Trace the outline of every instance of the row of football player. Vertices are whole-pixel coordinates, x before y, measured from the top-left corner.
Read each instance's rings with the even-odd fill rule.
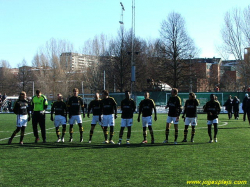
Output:
[[[64,136],[66,131],[67,113],[69,116],[69,122],[70,126],[69,131],[70,136],[69,141],[73,142],[73,125],[78,123],[80,135],[80,142],[83,142],[83,136],[82,117],[85,118],[84,105],[82,98],[78,96],[79,90],[75,87],[73,90],[73,96],[65,103],[61,94],[57,94],[57,100],[52,104],[51,113],[51,119],[54,123],[58,140],[56,142],[64,141]],[[95,126],[98,122],[100,124],[104,133],[104,143],[109,143],[114,144],[113,140],[115,119],[117,118],[117,104],[114,98],[110,97],[108,91],[104,90],[102,93],[102,99],[99,98],[99,93],[95,93],[95,99],[91,101],[88,107],[88,118],[91,110],[93,114],[89,139],[89,143],[91,143]],[[32,99],[31,103],[32,115],[32,122],[35,139],[36,144],[39,140],[37,129],[37,123],[39,123],[42,134],[43,142],[46,143],[45,116],[44,109],[46,109],[47,101],[45,96],[41,94],[40,90],[36,90],[36,95]],[[145,91],[144,98],[140,103],[139,106],[138,122],[140,122],[140,117],[142,114],[143,139],[142,143],[147,143],[147,127],[151,136],[151,143],[154,143],[154,134],[152,126],[152,115],[154,110],[154,120],[157,121],[157,114],[154,101],[150,98],[149,93]],[[181,112],[181,100],[178,94],[178,89],[173,88],[171,92],[171,96],[168,101],[166,106],[169,110],[165,129],[166,138],[162,143],[168,143],[169,130],[172,124],[174,124],[175,132],[175,138],[174,143],[177,144],[178,132],[178,125]],[[20,144],[23,144],[23,140],[25,129],[30,118],[30,114],[25,92],[21,92],[19,99],[15,104],[14,111],[17,115],[17,128],[9,139],[9,144],[11,144],[12,140],[21,129]],[[125,99],[121,101],[122,118],[118,144],[121,144],[124,130],[126,126],[128,129],[126,144],[129,144],[133,115],[136,107],[134,101],[130,96],[129,91],[125,91]],[[218,122],[218,115],[220,112],[220,103],[215,99],[215,95],[211,94],[210,97],[211,100],[204,105],[204,111],[207,113],[209,142],[217,142]],[[183,142],[187,142],[187,136],[189,124],[192,126],[192,131],[191,142],[194,142],[195,128],[197,124],[197,108],[199,102],[194,93],[189,93],[189,99],[185,102],[183,116],[185,119],[185,125]],[[214,125],[214,135],[212,139],[211,126]],[[61,138],[59,128],[62,124],[62,133]],[[35,99],[42,99],[42,102],[38,101]],[[108,137],[108,126],[110,136]],[[81,111],[83,112],[83,116],[81,116]]]

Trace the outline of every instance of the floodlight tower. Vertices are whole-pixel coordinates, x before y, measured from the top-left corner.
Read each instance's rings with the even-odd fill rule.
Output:
[[[134,54],[134,46],[135,30],[135,0],[132,0],[132,27],[131,31],[132,29],[131,38],[131,45],[132,49],[131,58],[131,96],[133,92],[134,91],[135,79],[136,78],[135,75],[135,69]]]
[[[123,17],[123,13],[125,10],[124,6],[123,6],[122,2],[120,2],[121,8],[121,18],[119,22],[121,26],[121,42],[120,57],[120,64],[121,70],[120,77],[121,89],[122,92],[123,88],[123,77],[124,79],[123,74],[123,52],[124,44],[123,46],[124,42],[124,26]],[[114,91],[115,93],[115,88]],[[115,84],[114,85],[115,87]]]

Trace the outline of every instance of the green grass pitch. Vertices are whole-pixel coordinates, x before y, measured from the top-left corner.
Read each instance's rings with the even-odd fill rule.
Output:
[[[250,159],[249,149],[250,129],[248,122],[243,122],[241,114],[239,120],[228,120],[226,114],[219,115],[219,122],[218,143],[207,143],[209,139],[207,133],[206,116],[203,114],[198,115],[198,125],[196,128],[195,143],[190,143],[191,127],[189,129],[187,143],[182,143],[184,123],[182,118],[179,125],[179,131],[178,144],[174,146],[174,128],[172,124],[168,144],[161,144],[165,138],[165,123],[167,114],[158,114],[158,121],[153,122],[153,126],[155,138],[155,144],[139,144],[142,140],[142,125],[136,121],[137,113],[134,117],[134,123],[132,128],[131,145],[128,146],[124,144],[120,145],[102,144],[104,140],[102,131],[99,125],[96,126],[91,145],[87,143],[89,136],[91,118],[85,118],[83,123],[84,129],[84,142],[80,144],[79,139],[78,125],[74,127],[73,143],[67,142],[69,137],[68,130],[69,126],[67,126],[67,133],[65,136],[66,143],[56,143],[56,136],[53,124],[49,119],[49,115],[46,116],[47,143],[34,143],[34,137],[32,131],[32,125],[29,121],[24,140],[24,145],[19,145],[19,136],[15,137],[11,145],[7,144],[9,137],[15,129],[15,122],[16,118],[14,114],[0,114],[0,156],[1,160],[0,169],[0,186],[105,186],[112,187],[162,186],[166,187],[173,186],[179,187],[188,186],[202,186],[207,185],[210,180],[210,186],[217,186],[216,182],[231,182],[229,186],[249,186],[250,181],[249,177]],[[120,114],[116,120],[114,140],[117,144],[120,126]],[[188,181],[200,181],[200,184],[188,184]],[[125,143],[127,130],[125,130],[123,138],[123,143]],[[241,185],[237,181],[245,181]],[[148,132],[148,139],[150,143],[150,135]],[[219,186],[226,186],[226,184],[222,184]]]

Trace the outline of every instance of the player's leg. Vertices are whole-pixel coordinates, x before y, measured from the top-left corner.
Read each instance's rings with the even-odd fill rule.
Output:
[[[80,142],[83,142],[83,133],[84,129],[83,128],[82,123],[78,123],[80,136]]]
[[[39,112],[35,111],[36,112],[33,112],[32,119],[32,123],[33,133],[35,138],[35,142],[36,144],[39,140],[38,129],[37,127],[38,123]]]
[[[211,133],[212,125],[212,121],[208,121],[207,125],[208,127],[208,131],[209,139],[210,137],[209,143],[212,143],[213,142],[212,137],[212,131]]]
[[[118,144],[120,145],[122,141],[123,134],[125,127],[121,126],[119,134],[119,140]]]
[[[56,126],[55,131],[56,129],[57,141],[57,142],[61,141],[60,137],[60,133],[59,126]]]
[[[128,126],[127,129],[127,138],[126,143],[129,144],[130,139],[131,135],[131,132],[132,126]]]
[[[149,131],[151,136],[151,144],[154,144],[154,135],[153,131],[152,124],[148,126]]]
[[[114,115],[109,115],[108,118],[108,123],[110,126],[110,134],[109,143],[115,144],[114,143],[113,139],[114,133],[114,128],[115,124]]]
[[[218,123],[213,123],[214,127],[214,141],[217,142],[217,138],[218,128]]]
[[[108,143],[108,127],[107,126],[103,126],[104,139],[105,139],[104,143]]]
[[[26,126],[22,126],[21,129],[20,142],[21,146],[23,143],[23,141],[25,132]]]
[[[143,127],[143,139],[142,143],[147,143],[147,127]]]
[[[174,143],[177,144],[178,132],[178,124],[176,124],[178,123],[174,124],[175,132],[175,138]]]
[[[91,124],[91,127],[89,135],[89,143],[91,143],[92,139],[92,138],[96,124]]]
[[[69,131],[70,137],[69,142],[72,142],[73,140],[73,124],[70,124]]]
[[[45,113],[40,113],[39,118],[39,125],[40,127],[43,140],[43,143],[46,143],[46,134],[45,119]]]
[[[143,131],[143,139],[142,143],[147,143],[147,130],[148,124],[147,117],[142,117],[142,121]]]
[[[185,123],[184,130],[184,138],[182,142],[187,142],[187,138],[188,130],[189,125],[186,125]],[[187,119],[186,118],[186,120],[187,120]]]
[[[62,132],[61,141],[64,142],[64,138],[66,131],[66,124],[63,124],[62,127]]]
[[[192,133],[191,138],[191,142],[194,142],[195,128],[195,126],[192,126]]]
[[[12,144],[11,143],[13,139],[16,135],[21,129],[21,127],[17,127],[16,130],[15,129],[8,141],[8,144]]]

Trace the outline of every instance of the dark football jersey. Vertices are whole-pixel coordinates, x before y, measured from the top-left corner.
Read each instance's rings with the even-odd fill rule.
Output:
[[[77,97],[73,96],[71,97],[70,97],[67,103],[67,107],[68,109],[69,115],[80,115],[81,113],[81,109],[84,113],[84,104],[82,98],[78,96]]]
[[[204,112],[208,113],[207,114],[207,120],[212,120],[218,118],[218,116],[221,110],[220,105],[221,104],[217,101],[209,101],[209,103],[208,101],[204,107]]]
[[[103,114],[103,115],[107,115],[114,114],[114,110],[116,114],[117,110],[116,112],[116,106],[117,104],[115,100],[113,99],[115,98],[109,97],[107,98],[105,98],[101,100],[101,110]]]
[[[190,100],[186,100],[184,107],[184,114],[186,114],[186,117],[197,117],[197,107],[199,104],[199,100],[195,99],[190,99],[192,100],[188,99]]]
[[[155,104],[153,100],[151,99],[145,99],[141,101],[139,105],[139,111],[143,112],[142,113],[142,117],[147,117],[152,115],[152,111],[155,107]]]
[[[52,105],[51,109],[51,113],[52,115],[55,111],[55,115],[60,115],[65,116],[66,114],[67,106],[66,108],[66,103],[62,101],[55,101]]]
[[[88,113],[92,110],[93,115],[101,115],[101,100],[93,100],[89,103],[88,108]]]
[[[23,115],[27,115],[30,110],[29,107],[28,101],[26,100],[17,100],[14,105],[14,106],[13,110],[15,114]]]
[[[121,101],[121,105],[122,115],[121,117],[125,119],[128,119],[133,118],[133,114],[135,110],[136,106],[134,100],[132,99],[125,99]]]
[[[179,96],[171,96],[168,101],[167,103],[167,107],[169,107],[169,109],[168,116],[175,117],[179,116],[181,112],[181,100]]]

